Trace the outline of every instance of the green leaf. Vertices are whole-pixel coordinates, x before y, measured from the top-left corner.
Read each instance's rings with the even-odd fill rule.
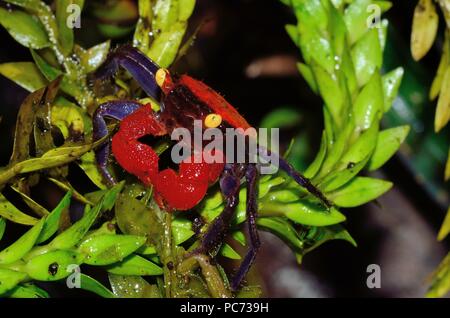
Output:
[[[334,208],[329,209],[329,210],[316,201],[315,202],[307,200],[300,200],[297,202],[291,203],[267,202],[262,203],[260,209],[260,215],[283,215],[295,222],[301,224],[313,226],[323,226],[336,224],[345,221],[346,217]]]
[[[376,145],[379,127],[378,120],[375,120],[371,127],[362,133],[356,141],[350,148],[342,157],[339,164],[341,168],[348,167],[352,165],[356,164],[369,158],[375,149]]]
[[[377,143],[373,154],[369,162],[368,168],[371,172],[381,167],[385,163],[396,153],[400,146],[406,138],[410,130],[410,126],[401,126],[381,131],[378,135]]]
[[[86,50],[79,48],[78,54],[80,57],[80,62],[84,69],[84,73],[89,73],[94,71],[105,61],[109,51],[110,47],[110,41],[108,41],[101,43]]]
[[[317,84],[313,73],[310,67],[305,64],[301,63],[297,63],[297,66],[298,70],[308,84],[312,91],[317,94],[318,92],[318,84]]]
[[[260,127],[269,129],[276,128],[294,127],[295,125],[299,123],[302,117],[300,113],[296,110],[291,108],[284,107],[282,108],[278,108],[272,111],[267,115],[263,119],[261,122]]]
[[[53,210],[47,217],[42,230],[37,240],[37,244],[44,242],[56,233],[59,227],[59,223],[62,212],[69,208],[72,194],[69,190],[66,194],[58,204]]]
[[[296,250],[301,250],[303,247],[303,243],[300,239],[294,227],[286,219],[279,217],[265,217],[263,218],[258,218],[257,221],[258,228],[272,233],[277,236],[289,245]]]
[[[351,3],[345,11],[344,20],[346,24],[349,35],[350,44],[354,44],[356,42],[368,31],[368,27],[367,22],[369,17],[371,13],[368,8],[372,1],[370,0],[356,0]]]
[[[151,276],[162,275],[163,271],[160,267],[153,263],[140,256],[136,255],[131,255],[120,262],[107,267],[107,271],[112,274],[120,275],[124,275],[129,276],[127,275],[140,276]]]
[[[447,212],[446,216],[442,225],[439,231],[438,238],[439,241],[441,241],[445,239],[450,232],[450,207]]]
[[[0,217],[0,242],[4,234],[6,226],[6,222],[5,219],[4,219]]]
[[[351,244],[356,247],[357,245],[355,241],[349,233],[340,225],[333,225],[331,226],[310,228],[306,233],[306,235],[302,235],[302,239],[304,240],[305,244],[305,248],[301,252],[297,252],[297,260],[300,264],[305,254],[309,253],[328,241],[335,240],[343,240]]]
[[[101,283],[89,276],[84,274],[80,274],[80,287],[81,289],[89,291],[95,293],[95,294],[104,298],[116,298],[116,296],[107,288],[101,284]]]
[[[344,207],[354,207],[362,205],[377,198],[386,192],[392,187],[392,183],[387,181],[372,178],[364,177],[357,177],[350,182],[339,189],[336,190],[327,194],[327,197],[334,202],[337,206]]]
[[[439,266],[434,274],[432,283],[425,297],[431,298],[444,297],[450,290],[450,252],[444,259]]]
[[[4,76],[30,92],[35,91],[45,86],[46,86],[47,82],[38,69],[34,63],[30,62],[14,62],[8,63],[0,64],[0,74]]]
[[[103,190],[107,189],[107,185],[106,185],[103,177],[99,171],[94,151],[89,151],[81,157],[81,162],[80,160],[79,165],[92,182],[99,188]]]
[[[46,31],[40,21],[25,12],[16,10],[7,10],[0,7],[0,24],[5,27],[12,37],[23,46],[34,49],[41,49],[49,46],[50,44]]]
[[[196,0],[179,0],[178,16],[178,20],[181,21],[188,21],[189,18],[192,14],[194,10],[196,2]]]
[[[313,162],[309,165],[307,169],[304,173],[304,176],[311,179],[315,177],[318,172],[319,172],[323,162],[327,153],[327,149],[328,143],[327,138],[325,130],[322,135],[322,138],[320,148]]]
[[[404,70],[401,66],[383,76],[382,81],[384,96],[384,111],[387,112],[391,107],[395,98],[396,98],[404,73]]]
[[[17,223],[27,225],[33,225],[37,223],[39,219],[37,219],[26,214],[25,214],[19,210],[12,204],[0,193],[0,216],[15,223]]]
[[[382,64],[382,53],[380,45],[379,40],[378,34],[376,29],[371,29],[357,42],[352,50],[352,57],[353,63],[359,86],[362,87],[367,83],[377,70],[381,68]]]
[[[7,297],[12,298],[48,298],[50,297],[48,293],[44,290],[31,283],[28,283],[24,284],[18,285],[4,295]]]
[[[375,72],[367,84],[362,90],[356,99],[355,103],[353,106],[354,119],[355,123],[357,129],[361,131],[368,129],[372,124],[375,118],[380,118],[384,111],[384,107],[383,88],[381,82],[381,77],[379,72]]]
[[[58,77],[62,75],[63,77],[61,83],[61,90],[67,94],[77,99],[78,100],[84,93],[78,84],[69,79],[61,70],[57,69],[50,65],[38,54],[35,51],[31,50],[31,54],[37,66],[41,72],[47,80],[52,81]]]
[[[77,249],[80,253],[85,255],[84,263],[91,265],[95,265],[99,266],[115,263],[123,259],[135,251],[145,243],[146,239],[145,237],[130,235],[124,235],[104,234],[91,237],[83,241]]]
[[[236,260],[240,260],[241,258],[241,257],[229,244],[225,243],[221,246],[220,250],[220,254],[225,257],[231,259]]]
[[[82,261],[82,256],[74,251],[64,250],[56,250],[33,257],[26,263],[25,268],[26,273],[33,279],[41,281],[56,281],[65,278],[71,274],[71,266],[80,264]]]
[[[7,269],[4,269],[0,268],[0,296],[1,296],[13,288],[27,277],[26,273],[19,272]]]
[[[45,216],[49,214],[48,210],[46,209],[36,202],[30,197],[18,189],[14,187],[11,187],[12,191],[13,190],[20,195],[22,199],[34,213],[42,217],[43,216]]]
[[[173,62],[176,56],[186,30],[186,22],[178,22],[173,24],[172,25],[169,31],[164,31],[155,39],[147,53],[147,55],[159,65],[166,68]]]
[[[178,217],[172,221],[172,233],[174,240],[174,244],[178,245],[181,244],[193,236],[195,233],[192,229],[192,223],[189,219],[181,218]]]
[[[119,275],[109,274],[109,280],[113,291],[116,296],[120,298],[160,298],[161,296],[158,287],[155,285],[150,285],[146,280],[141,277],[137,276],[123,276]]]
[[[355,163],[351,162],[347,164],[343,170],[337,170],[327,175],[324,179],[319,185],[319,189],[325,193],[327,193],[337,189],[345,184],[355,177],[366,165],[370,157],[369,154],[366,158],[359,162]]]
[[[0,264],[9,264],[14,262],[20,259],[25,255],[32,249],[36,242],[41,232],[45,222],[45,218],[43,218],[37,223],[17,240],[12,244],[0,252]]]
[[[99,215],[106,197],[103,197],[101,201],[94,207],[86,211],[84,215],[81,219],[66,230],[53,239],[49,245],[52,249],[68,249],[76,245],[83,237],[87,232]]]
[[[312,59],[311,67],[318,85],[320,93],[329,111],[332,115],[333,121],[339,125],[342,119],[341,113],[344,103],[344,98],[337,78],[334,74],[332,75],[323,68],[316,62],[315,58]]]

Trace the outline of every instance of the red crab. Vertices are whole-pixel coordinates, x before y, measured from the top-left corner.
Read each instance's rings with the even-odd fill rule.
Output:
[[[169,135],[177,128],[194,129],[194,120],[201,120],[207,128],[219,128],[226,134],[226,128],[239,128],[246,129],[251,127],[243,117],[221,96],[211,88],[187,75],[173,76],[165,69],[161,68],[138,50],[130,46],[122,46],[111,53],[95,76],[100,77],[113,76],[120,65],[132,75],[147,94],[160,102],[161,111],[154,111],[150,104],[143,105],[136,101],[110,101],[99,106],[94,115],[94,139],[98,140],[108,134],[104,117],[110,117],[121,121],[119,130],[112,138],[112,151],[117,161],[125,170],[139,178],[144,184],[153,186],[156,199],[169,210],[187,210],[196,206],[205,195],[209,186],[220,178],[219,184],[226,203],[224,210],[212,223],[203,237],[200,246],[195,252],[214,253],[224,240],[238,203],[241,180],[245,178],[247,189],[247,215],[250,243],[250,248],[231,284],[233,291],[238,288],[253,262],[260,244],[256,227],[258,166],[254,163],[213,163],[184,161],[179,165],[178,172],[172,169],[159,170],[158,163],[159,157],[151,147],[141,142],[140,138],[150,135],[155,136]],[[332,205],[320,191],[283,159],[278,157],[279,167],[328,207]],[[97,161],[104,176],[111,184],[116,182],[106,168],[109,155],[109,142],[96,150]],[[258,145],[258,152],[261,156],[276,155]],[[207,156],[214,155],[193,149],[195,155]]]

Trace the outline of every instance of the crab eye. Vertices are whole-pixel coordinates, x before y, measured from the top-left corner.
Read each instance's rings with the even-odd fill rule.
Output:
[[[214,114],[211,114],[207,115],[204,121],[205,126],[208,128],[215,128],[219,126],[222,122],[222,118],[221,115],[213,113]]]
[[[166,70],[162,68],[159,68],[155,75],[155,79],[158,86],[162,87],[165,81],[167,73],[167,70]]]

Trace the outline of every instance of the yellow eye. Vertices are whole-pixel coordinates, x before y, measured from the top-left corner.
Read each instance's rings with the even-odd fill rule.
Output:
[[[222,118],[221,115],[217,114],[213,113],[215,114],[211,114],[207,115],[204,121],[206,127],[209,128],[215,128],[219,126],[222,122]]]
[[[167,72],[167,70],[166,70],[162,68],[159,68],[155,75],[156,82],[158,86],[162,87],[166,78]]]

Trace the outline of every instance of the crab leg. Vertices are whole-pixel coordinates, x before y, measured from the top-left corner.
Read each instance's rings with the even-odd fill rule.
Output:
[[[297,184],[304,188],[311,194],[319,199],[325,206],[329,208],[333,205],[325,196],[320,190],[311,183],[309,179],[297,172],[294,167],[285,160],[278,155],[263,147],[258,146],[258,152],[260,156],[266,160],[271,160],[273,161],[275,157],[277,162],[279,162],[279,167],[295,180]]]
[[[118,120],[122,120],[142,106],[140,103],[132,101],[112,101],[101,104],[97,109],[94,115],[93,122],[93,137],[94,141],[101,139],[108,134],[107,126],[104,117],[109,117]],[[96,149],[96,157],[100,170],[103,175],[109,183],[114,184],[115,180],[107,169],[107,162],[110,151],[110,140]]]
[[[217,217],[216,217],[203,238],[200,247],[192,253],[206,253],[215,254],[222,243],[229,228],[237,206],[239,202],[239,192],[242,174],[242,165],[234,164],[226,164],[222,175],[220,179],[220,185],[222,193],[226,199],[225,200],[225,207],[222,213]]]
[[[110,77],[113,76],[120,66],[126,69],[139,84],[142,89],[150,96],[159,101],[160,100],[161,90],[155,80],[155,74],[160,67],[144,54],[130,45],[126,45],[120,47],[111,53],[109,55],[107,59],[95,74],[95,77],[100,78]]]
[[[236,274],[231,281],[231,288],[234,292],[237,290],[254,262],[260,246],[260,242],[256,222],[258,206],[257,199],[257,188],[258,172],[255,164],[249,164],[246,171],[247,191],[247,197],[246,208],[248,231],[250,239],[249,245],[250,243],[249,249]]]

